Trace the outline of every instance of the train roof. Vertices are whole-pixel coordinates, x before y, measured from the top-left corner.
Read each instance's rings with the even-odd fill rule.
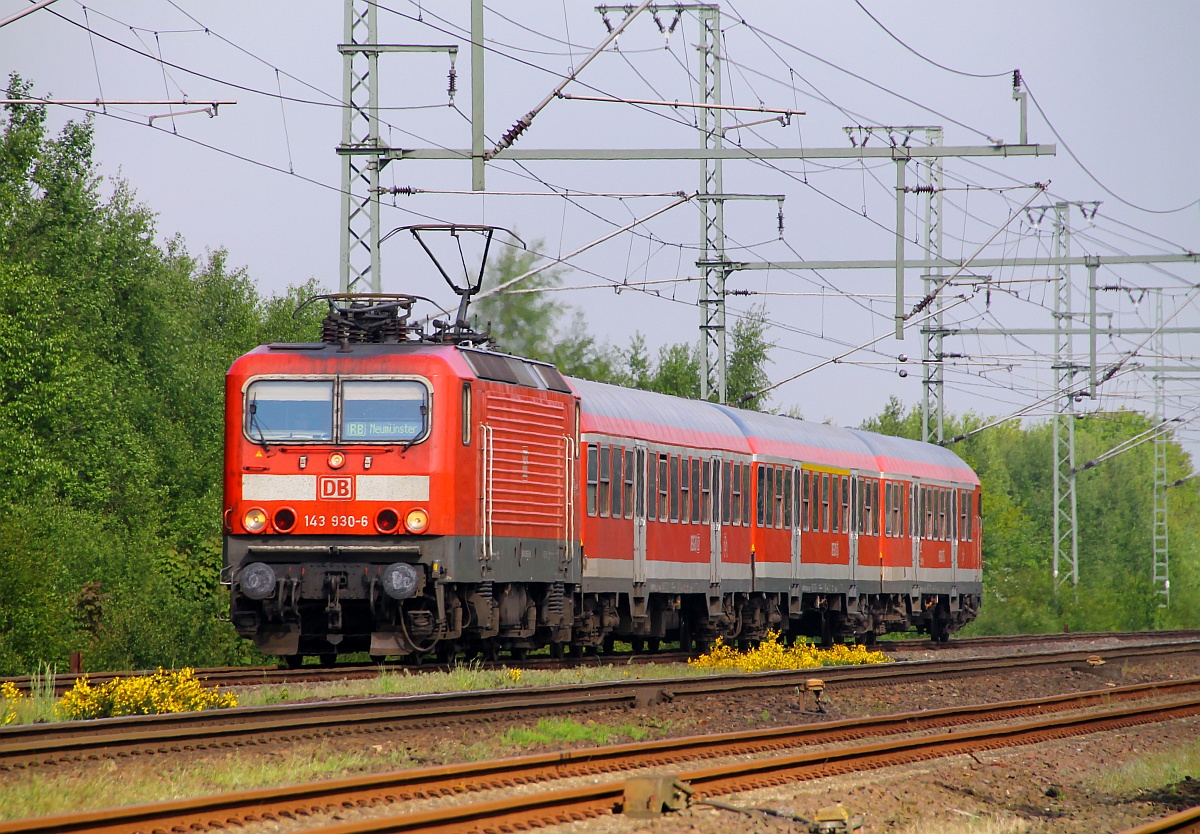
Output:
[[[900,471],[926,478],[969,483],[979,486],[980,482],[975,472],[952,451],[937,445],[894,436],[884,435],[857,429],[845,429],[850,433],[860,438],[874,453],[878,470],[885,474]]]
[[[742,429],[755,454],[805,461],[815,464],[865,469],[877,469],[875,458],[868,446],[848,431],[831,425],[714,404],[710,406],[728,414]]]
[[[750,454],[751,450],[744,433],[734,421],[709,403],[647,391],[569,377],[568,381],[581,399],[581,428],[585,432],[638,437],[653,442],[695,446],[709,449]]]
[[[978,477],[957,455],[945,448],[912,440],[839,427],[613,385],[568,377],[567,381],[581,398],[582,431],[643,439],[651,441],[782,458],[814,464],[916,476],[926,479],[978,484]]]

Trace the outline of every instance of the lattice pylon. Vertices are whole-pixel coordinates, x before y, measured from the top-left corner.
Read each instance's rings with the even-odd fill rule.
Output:
[[[933,299],[930,322],[923,328],[922,357],[923,376],[922,441],[941,443],[944,439],[943,301],[939,292]],[[926,220],[926,258],[941,259],[943,238],[942,212],[943,204],[942,180],[943,176],[943,160],[941,156],[928,158],[923,167],[928,188],[925,204]],[[936,266],[924,279],[923,286],[927,298],[941,282],[942,269]],[[927,143],[932,147],[942,145],[943,131],[939,128],[926,129]]]
[[[1053,527],[1053,575],[1055,592],[1069,581],[1073,587],[1078,585],[1078,521],[1075,466],[1074,419],[1074,401],[1071,390],[1074,374],[1071,331],[1073,321],[1070,265],[1061,265],[1057,267],[1054,299],[1056,396],[1054,410],[1053,435],[1054,470],[1053,483],[1054,520]],[[1070,253],[1069,203],[1054,204],[1054,251],[1057,258],[1068,258]]]
[[[381,147],[379,142],[378,115],[377,52],[370,48],[377,43],[377,4],[368,0],[346,0],[343,53],[343,86],[342,177],[341,248],[340,291],[345,292],[364,291],[381,292],[379,245],[380,229],[379,208],[379,176]]]
[[[1153,585],[1155,593],[1161,596],[1159,608],[1168,608],[1170,600],[1167,459],[1169,435],[1161,431],[1154,440],[1153,526],[1152,531],[1153,563]],[[1161,425],[1166,418],[1166,373],[1160,371],[1155,380],[1155,422]],[[1161,327],[1164,321],[1162,291],[1156,290],[1156,324],[1159,328],[1154,338],[1154,350],[1160,364],[1165,356],[1165,342]]]
[[[725,403],[727,399],[727,346],[725,320],[725,284],[729,270],[725,260],[725,239],[723,227],[723,200],[699,199],[702,214],[701,247],[698,265],[704,276],[700,299],[701,329],[701,398]],[[701,80],[703,103],[719,105],[721,101],[720,40],[720,9],[714,6],[699,8]],[[705,150],[721,148],[723,141],[721,111],[717,109],[699,108],[698,119]],[[700,196],[723,194],[722,163],[720,159],[705,159],[703,163]]]

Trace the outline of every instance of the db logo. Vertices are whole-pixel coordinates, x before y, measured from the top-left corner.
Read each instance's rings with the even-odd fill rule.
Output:
[[[319,476],[317,480],[318,496],[319,500],[354,500],[353,478],[348,476]]]

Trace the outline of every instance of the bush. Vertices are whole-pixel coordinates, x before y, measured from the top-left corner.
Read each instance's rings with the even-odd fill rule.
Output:
[[[0,725],[8,725],[16,722],[20,709],[29,697],[20,691],[14,683],[8,681],[0,684]]]
[[[219,693],[219,686],[207,687],[195,677],[193,668],[184,668],[178,671],[166,671],[161,668],[153,675],[134,678],[116,678],[98,687],[91,687],[86,675],[77,680],[73,688],[63,695],[55,706],[55,713],[60,718],[70,720],[122,716],[188,712],[237,706],[236,696],[231,693]]]
[[[829,649],[821,649],[811,644],[799,642],[789,647],[780,644],[778,631],[770,631],[762,642],[748,651],[740,652],[725,644],[722,638],[718,638],[711,651],[694,659],[689,659],[689,665],[701,668],[720,670],[739,670],[747,672],[814,668],[823,666],[854,665],[892,662],[883,652],[867,650],[863,645],[848,646],[837,645]]]

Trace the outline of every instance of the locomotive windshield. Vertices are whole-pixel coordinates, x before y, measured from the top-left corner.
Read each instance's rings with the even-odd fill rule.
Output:
[[[414,380],[315,379],[255,380],[247,387],[244,432],[249,439],[261,443],[286,442],[342,443],[373,442],[410,444],[424,437],[428,430],[429,394],[427,386]],[[335,400],[338,417],[335,431]]]
[[[363,441],[391,441],[404,442],[413,441],[426,434],[427,390],[424,385],[414,381],[348,381],[342,383],[342,414],[341,435],[343,442]]]
[[[328,441],[333,440],[333,382],[317,380],[261,380],[251,383],[247,391],[246,434],[253,439],[261,442],[297,440]]]

